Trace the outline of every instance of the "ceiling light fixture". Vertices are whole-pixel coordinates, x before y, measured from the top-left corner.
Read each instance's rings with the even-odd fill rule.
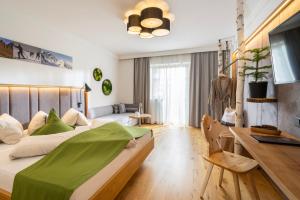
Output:
[[[162,25],[163,21],[162,22],[163,16],[163,12],[160,8],[154,7],[150,7],[141,11],[141,24],[143,27],[150,28],[156,28]]]
[[[153,30],[152,34],[155,36],[159,36],[160,37],[168,35],[170,32],[170,20],[166,18],[163,18],[163,24],[159,27]]]
[[[154,36],[152,33],[153,31],[154,30],[149,28],[143,27],[142,28],[142,29],[140,33],[140,38],[147,39],[153,38]]]
[[[130,15],[128,19],[127,28],[128,33],[131,34],[139,34],[142,29],[140,25],[140,16],[135,14],[131,15]]]
[[[135,35],[139,34],[141,38],[151,38],[155,36],[167,36],[170,32],[170,24],[175,20],[175,16],[169,12],[169,5],[163,0],[146,0],[138,2],[134,9],[126,12],[125,15],[124,23],[127,24],[127,32],[130,34],[135,34]]]

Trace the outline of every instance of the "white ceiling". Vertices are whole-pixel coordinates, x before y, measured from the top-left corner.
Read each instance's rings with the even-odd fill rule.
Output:
[[[14,12],[19,12],[38,20],[42,20],[45,24],[78,36],[98,45],[106,48],[119,56],[180,49],[192,48],[204,46],[216,43],[219,38],[232,37],[235,33],[235,0],[168,0],[171,8],[171,12],[175,14],[176,18],[171,28],[171,33],[168,37],[148,39],[141,39],[136,36],[128,35],[126,31],[126,27],[123,21],[123,16],[125,11],[133,7],[139,1],[135,0],[47,0],[28,0],[24,1],[14,0],[10,0],[5,3],[10,5],[5,8],[10,9]]]

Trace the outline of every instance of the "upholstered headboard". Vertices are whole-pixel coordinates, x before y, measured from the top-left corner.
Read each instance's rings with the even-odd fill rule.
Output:
[[[7,113],[9,114],[18,120],[25,126],[27,126],[31,119],[37,112],[41,110],[47,113],[49,112],[51,108],[54,108],[59,115],[61,116],[71,107],[80,111],[84,112],[84,100],[83,89],[70,87],[56,87],[34,86],[14,86],[0,85],[0,114]],[[77,106],[81,101],[80,107]]]

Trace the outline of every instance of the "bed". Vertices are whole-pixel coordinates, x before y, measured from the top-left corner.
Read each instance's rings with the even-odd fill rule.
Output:
[[[135,146],[130,148],[125,148],[113,161],[75,190],[70,199],[74,200],[85,199],[106,199],[104,200],[114,199],[141,165],[152,150],[154,146],[154,139],[150,130],[149,133],[138,139]],[[36,111],[43,110],[46,112],[53,107],[59,110],[59,114],[61,115],[68,109],[72,107],[80,110],[78,102],[82,102],[84,100],[79,99],[82,90],[77,88],[60,88],[34,87],[0,86],[0,114],[5,113],[9,113],[20,121],[26,126]],[[0,144],[0,200],[6,200],[10,199],[14,178],[17,173],[41,159],[42,156],[27,158],[11,161],[8,156],[9,152],[14,148],[13,145]]]

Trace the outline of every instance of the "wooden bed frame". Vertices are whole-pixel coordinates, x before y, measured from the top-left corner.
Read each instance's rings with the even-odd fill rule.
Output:
[[[20,121],[24,126],[29,123],[34,114],[39,110],[47,112],[52,108],[55,108],[62,115],[67,110],[72,107],[76,109],[83,109],[76,106],[82,103],[87,107],[87,102],[82,99],[78,99],[79,93],[83,92],[82,88],[63,87],[55,86],[44,86],[30,85],[32,86],[24,85],[6,85],[0,84],[0,115],[3,113],[8,113]],[[133,158],[129,160],[100,188],[96,192],[90,199],[93,200],[110,200],[114,199],[141,165],[150,153],[154,147],[154,141],[153,134],[151,131],[151,139]],[[0,188],[0,200],[10,200],[12,195],[8,192]],[[25,111],[26,115],[22,115]],[[25,98],[26,103],[23,102]]]
[[[150,153],[154,147],[154,138],[152,137],[150,141],[131,159],[126,162],[126,164],[121,167],[102,187],[98,189],[96,193],[89,199],[91,200],[113,200],[119,193],[134,174],[139,168]],[[12,195],[8,192],[0,188],[0,200],[10,200]]]

